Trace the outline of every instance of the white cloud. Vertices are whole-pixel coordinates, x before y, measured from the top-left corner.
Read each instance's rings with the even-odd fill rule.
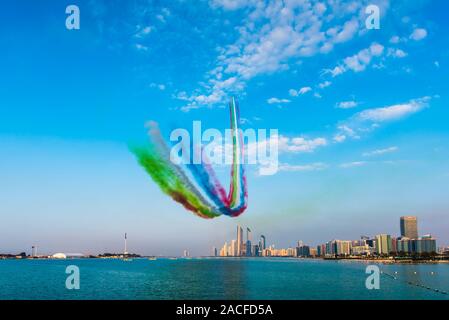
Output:
[[[324,3],[308,0],[270,1],[248,0],[209,0],[210,5],[213,9],[222,10],[244,10],[243,14],[244,18],[242,24],[234,29],[238,32],[237,38],[234,42],[222,47],[217,48],[218,54],[216,65],[213,69],[221,68],[220,72],[208,72],[206,83],[200,91],[208,92],[196,92],[191,95],[209,95],[214,92],[211,80],[220,80],[236,76],[237,82],[241,84],[238,89],[234,85],[223,90],[221,97],[226,98],[232,90],[237,93],[243,90],[247,81],[257,76],[288,70],[290,65],[308,57],[329,52],[338,44],[348,41],[362,34],[360,30],[364,25],[365,15],[363,10],[365,3],[356,1],[345,2],[339,1],[331,1]],[[385,0],[378,0],[382,9],[386,10],[389,2]],[[290,91],[290,95],[295,96],[295,91]],[[224,103],[222,99],[217,103]]]
[[[422,28],[417,28],[416,27],[410,36],[410,40],[411,39],[415,41],[419,41],[422,40],[427,37],[427,30]]]
[[[307,139],[303,137],[295,137],[291,138],[281,135],[278,140],[278,144],[279,152],[299,153],[302,152],[312,152],[316,149],[327,145],[327,141],[325,138],[321,137],[313,139]]]
[[[333,140],[338,143],[344,142],[346,140],[346,136],[343,134],[336,134],[335,136],[334,134]]]
[[[401,40],[399,36],[394,36],[390,38],[389,42],[393,44],[398,44]]]
[[[325,81],[319,84],[318,85],[319,88],[322,89],[323,89],[330,86],[330,85],[333,83],[329,81]]]
[[[352,56],[346,58],[335,67],[332,69],[326,69],[322,72],[325,74],[330,73],[334,77],[338,76],[350,70],[354,72],[360,72],[365,70],[369,66],[373,59],[373,58],[382,56],[384,52],[384,47],[380,44],[374,42],[367,48],[360,51],[356,54]]]
[[[143,38],[149,34],[153,31],[153,27],[151,26],[147,26],[143,27],[137,26],[137,30],[138,30],[136,34],[135,35],[136,38]]]
[[[234,10],[242,8],[251,4],[254,3],[254,0],[212,0],[211,2],[211,6],[214,7],[221,7],[225,9],[226,10]]]
[[[365,157],[368,157],[382,155],[387,153],[391,153],[396,152],[399,148],[395,146],[391,147],[385,148],[384,149],[380,149],[368,152],[363,153],[364,158]]]
[[[312,91],[312,88],[310,87],[303,87],[298,90],[292,89],[289,90],[289,95],[295,97],[299,95],[303,95],[307,93],[308,92]]]
[[[298,92],[299,95],[303,95],[306,94],[306,93],[311,91],[313,89],[310,87],[302,87]]]
[[[148,51],[149,48],[141,44],[137,43],[136,45],[135,43],[135,48],[140,51]]]
[[[317,171],[326,169],[328,167],[326,164],[322,163],[315,163],[303,165],[293,165],[285,163],[281,163],[278,168],[279,171],[295,172],[302,171]]]
[[[345,124],[343,124],[338,126],[338,130],[340,131],[339,135],[343,134],[345,137],[348,136],[355,139],[359,139],[360,137],[353,128],[352,128]]]
[[[377,57],[382,55],[384,48],[381,44],[373,43],[369,48],[362,50],[357,54],[353,56],[344,59],[344,64],[346,68],[356,72],[364,71],[369,64],[370,64],[373,57]]]
[[[336,107],[342,109],[347,109],[354,108],[358,106],[358,103],[355,101],[345,101],[343,102],[337,103]]]
[[[348,168],[359,167],[363,166],[367,164],[367,162],[363,161],[353,161],[355,162],[350,162],[341,164],[340,167],[344,168]]]
[[[356,114],[355,118],[362,121],[366,120],[376,122],[382,122],[396,120],[400,119],[414,113],[418,112],[427,107],[428,107],[428,103],[431,98],[429,97],[424,97],[419,99],[411,100],[409,102],[378,108],[368,109]]]
[[[387,55],[390,56],[397,58],[403,58],[407,56],[407,53],[400,49],[396,49],[390,48],[389,47]]]
[[[166,89],[166,86],[164,84],[150,83],[150,88],[157,88],[162,91]]]
[[[273,98],[268,99],[267,102],[269,104],[281,104],[290,103],[291,101],[287,99],[281,99],[273,97]]]

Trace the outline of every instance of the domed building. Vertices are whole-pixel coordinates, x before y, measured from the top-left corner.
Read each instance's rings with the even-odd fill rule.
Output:
[[[66,254],[62,253],[56,253],[52,255],[52,258],[55,259],[65,259],[67,258]]]

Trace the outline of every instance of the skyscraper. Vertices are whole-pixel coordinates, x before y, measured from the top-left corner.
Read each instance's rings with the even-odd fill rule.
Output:
[[[376,250],[377,254],[382,255],[387,255],[391,252],[392,248],[392,243],[391,236],[386,234],[381,234],[376,236]]]
[[[251,231],[247,226],[247,233],[246,250],[246,256],[252,256],[252,252],[251,235]]]
[[[236,256],[238,255],[237,250],[237,245],[236,240],[232,240],[231,243],[231,256]]]
[[[260,236],[259,245],[259,249],[262,253],[265,248],[266,250],[266,239],[264,235],[262,235]]]
[[[251,232],[250,228],[247,227],[247,241],[251,241]]]
[[[242,255],[243,241],[243,229],[239,226],[237,226],[237,256],[241,256]]]
[[[400,225],[401,235],[402,237],[406,237],[412,239],[416,239],[418,238],[418,234],[417,217],[413,216],[402,216],[400,219]]]

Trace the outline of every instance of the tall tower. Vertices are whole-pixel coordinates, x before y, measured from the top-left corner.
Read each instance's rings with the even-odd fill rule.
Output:
[[[250,228],[247,227],[247,241],[251,241],[251,232]]]
[[[400,225],[401,235],[402,237],[406,237],[412,239],[416,239],[418,238],[418,234],[417,217],[415,216],[402,216],[400,219]]]
[[[252,256],[252,251],[251,236],[251,232],[250,228],[247,227],[247,233],[246,250],[245,255],[248,256]]]
[[[264,235],[262,235],[260,236],[259,247],[260,251],[264,251],[262,250],[266,249],[266,239]]]
[[[33,245],[32,248],[31,256],[34,257],[38,256],[37,255],[37,246]]]
[[[124,238],[124,255],[127,255],[128,254],[127,249],[127,233],[125,233]]]
[[[241,256],[242,255],[243,241],[243,230],[238,224],[237,229],[237,256]]]

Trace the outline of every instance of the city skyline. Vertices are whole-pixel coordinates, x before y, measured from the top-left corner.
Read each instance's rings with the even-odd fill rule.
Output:
[[[244,225],[267,236],[268,241],[285,248],[301,238],[305,243],[318,243],[330,235],[336,238],[357,238],[362,234],[397,234],[397,225],[391,223],[392,216],[420,216],[419,230],[429,230],[443,244],[449,244],[449,199],[446,191],[449,180],[448,80],[449,66],[448,23],[445,15],[447,3],[435,10],[430,1],[383,0],[343,1],[234,1],[214,0],[154,2],[135,0],[118,3],[105,0],[79,0],[81,26],[79,30],[68,30],[65,25],[67,4],[56,2],[14,1],[2,5],[0,41],[6,45],[0,56],[0,201],[0,251],[20,252],[35,245],[39,252],[123,252],[123,233],[128,232],[130,250],[149,255],[180,255],[186,247],[192,256],[210,254],[210,243],[218,244],[235,237],[235,225]],[[279,130],[279,172],[264,176],[256,165],[247,165],[248,207],[244,215],[235,219],[220,217],[209,222],[199,219],[166,197],[138,165],[129,147],[147,143],[147,123],[153,120],[159,123],[165,140],[175,127],[191,130],[193,121],[201,121],[203,129],[214,128],[223,133],[228,126],[226,105],[232,95],[239,100],[242,128]],[[367,29],[365,8],[370,3],[380,8],[380,29]],[[229,166],[217,166],[218,177],[225,186],[229,185]]]
[[[246,242],[241,239],[242,228],[239,224],[237,227],[237,240],[232,239],[229,245],[227,240],[218,252],[217,247],[213,247],[212,256],[229,257],[262,257],[283,256],[296,257],[355,256],[370,256],[374,255],[383,256],[391,256],[397,254],[404,254],[408,255],[417,254],[433,254],[438,252],[442,249],[448,251],[449,247],[441,246],[437,246],[437,240],[431,234],[419,235],[416,216],[402,216],[399,223],[400,231],[400,236],[396,237],[389,234],[382,233],[373,236],[372,238],[362,235],[356,240],[342,240],[334,238],[324,243],[313,246],[305,244],[302,240],[298,240],[296,246],[289,246],[286,248],[280,248],[272,244],[267,247],[265,235],[260,235],[260,241],[251,243],[250,230],[247,226],[247,238]],[[237,249],[236,241],[239,244]]]

